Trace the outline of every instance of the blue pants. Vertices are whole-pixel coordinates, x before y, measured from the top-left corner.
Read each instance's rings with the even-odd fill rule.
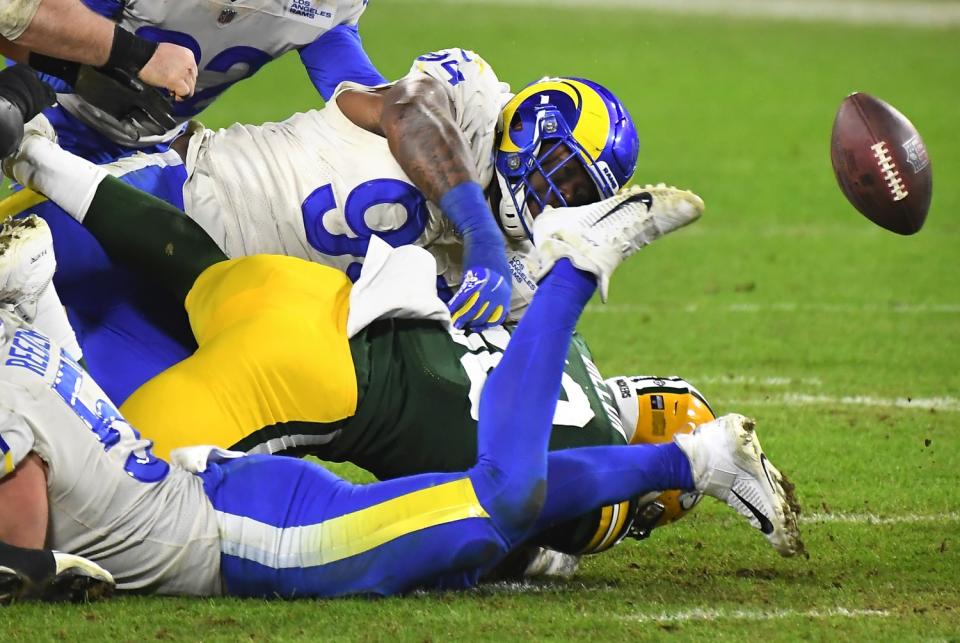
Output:
[[[569,342],[578,317],[594,288],[594,279],[562,260],[546,279],[481,393],[477,463],[465,473],[426,474],[366,485],[348,483],[314,463],[273,456],[250,456],[212,466],[201,476],[219,520],[222,540],[222,573],[228,594],[247,596],[336,596],[352,594],[392,595],[420,587],[445,588],[469,587],[531,533],[597,508],[654,490],[675,488],[690,489],[693,485],[687,459],[675,445],[596,447],[549,453],[547,447]]]

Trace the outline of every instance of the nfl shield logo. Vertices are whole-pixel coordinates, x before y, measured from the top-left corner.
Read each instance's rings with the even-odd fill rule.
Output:
[[[925,147],[919,136],[915,136],[902,144],[907,156],[907,160],[911,166],[915,174],[920,172],[929,165],[929,158]]]
[[[217,22],[221,25],[225,25],[229,23],[234,19],[237,14],[235,10],[227,8],[222,10],[218,17]]]

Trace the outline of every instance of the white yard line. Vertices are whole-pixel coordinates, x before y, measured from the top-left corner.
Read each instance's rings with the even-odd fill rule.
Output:
[[[783,376],[768,376],[762,377],[758,376],[730,375],[699,375],[689,380],[699,386],[706,384],[718,384],[779,387],[786,387],[799,385],[813,387],[820,387],[824,384],[820,378],[810,377],[798,378]]]
[[[787,609],[767,610],[747,609],[700,608],[671,612],[647,613],[619,616],[622,620],[643,623],[662,623],[731,620],[738,621],[763,621],[792,618],[814,618],[818,619],[835,618],[851,618],[886,617],[892,614],[886,610],[862,609],[835,607],[836,608],[801,610]]]
[[[801,514],[799,522],[804,523],[820,524],[824,523],[877,525],[900,524],[936,523],[960,522],[960,512],[953,512],[930,514],[908,514],[887,516],[865,513],[840,513],[823,513]]]
[[[655,314],[661,312],[679,312],[692,313],[704,311],[738,314],[790,313],[803,312],[846,314],[896,315],[955,314],[960,313],[960,304],[950,303],[884,304],[841,304],[786,302],[771,302],[767,303],[738,303],[717,305],[685,304],[658,305],[637,303],[591,304],[585,310],[586,314],[620,315],[635,314]]]
[[[897,408],[927,411],[960,412],[960,399],[948,396],[924,398],[881,398],[867,395],[845,396],[814,395],[799,393],[786,393],[754,398],[724,399],[724,404],[730,406],[817,406],[821,405],[842,406],[860,406],[880,408]]]
[[[562,0],[472,0],[473,4],[495,5],[511,7],[532,6],[549,9],[558,7],[578,9],[613,9],[638,12],[651,11],[684,15],[717,16],[753,19],[760,18],[786,21],[817,22],[862,25],[886,25],[934,28],[948,28],[960,26],[960,2],[891,2],[860,0],[841,1],[833,0]],[[463,5],[465,0],[434,0],[433,4]],[[391,0],[395,3],[412,0]]]

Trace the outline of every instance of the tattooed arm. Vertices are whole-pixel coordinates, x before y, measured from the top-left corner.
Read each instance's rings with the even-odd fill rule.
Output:
[[[388,88],[373,93],[345,92],[336,99],[341,111],[357,125],[385,137],[393,155],[410,180],[428,200],[438,205],[464,239],[464,274],[462,286],[449,303],[454,326],[478,329],[502,323],[509,311],[510,282],[504,240],[495,222],[494,216],[478,178],[467,140],[455,119],[452,104],[440,81],[428,76],[407,76]]]
[[[337,102],[342,112],[356,124],[387,139],[390,149],[398,163],[413,183],[429,201],[438,204],[448,190],[466,181],[478,181],[465,137],[455,121],[452,105],[439,80],[426,76],[404,78],[388,88],[374,92],[346,92],[337,97]]]

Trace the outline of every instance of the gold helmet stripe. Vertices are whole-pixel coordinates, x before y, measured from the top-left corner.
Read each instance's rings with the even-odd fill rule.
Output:
[[[598,93],[587,85],[572,79],[555,79],[547,78],[525,88],[510,100],[502,111],[504,131],[499,147],[500,151],[511,153],[520,152],[520,147],[515,144],[510,135],[510,124],[519,106],[530,97],[541,92],[552,90],[560,92],[570,97],[579,110],[580,114],[572,132],[575,139],[582,147],[587,161],[593,162],[600,156],[606,144],[610,129],[610,121],[606,104]]]
[[[580,555],[599,553],[609,548],[617,542],[623,534],[625,525],[630,514],[629,509],[630,501],[624,501],[616,505],[604,506],[601,511],[601,515],[597,530],[587,545],[581,550]]]

